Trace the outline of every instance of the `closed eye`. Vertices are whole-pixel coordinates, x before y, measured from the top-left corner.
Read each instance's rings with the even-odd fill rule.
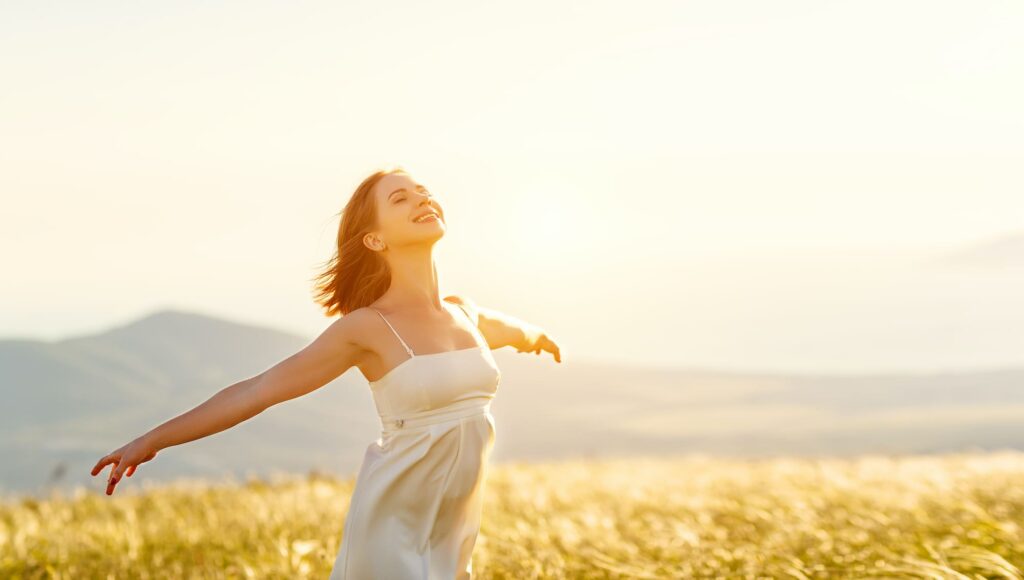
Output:
[[[426,193],[429,197],[431,195],[429,191],[424,186],[420,185],[417,189],[421,191]],[[395,199],[393,203],[399,203],[406,200],[406,198],[404,197],[399,197]]]

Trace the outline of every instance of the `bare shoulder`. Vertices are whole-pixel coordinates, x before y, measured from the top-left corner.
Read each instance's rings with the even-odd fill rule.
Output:
[[[325,354],[342,351],[348,352],[350,357],[358,351],[365,349],[362,339],[365,335],[365,330],[368,326],[368,317],[364,314],[354,311],[332,321],[306,348],[307,351],[321,352]]]
[[[325,330],[322,336],[330,342],[339,345],[344,344],[354,351],[351,358],[351,364],[360,367],[366,362],[367,358],[375,355],[375,348],[370,337],[381,331],[375,325],[380,324],[379,315],[370,307],[360,307],[338,318]]]
[[[480,313],[477,304],[470,298],[464,295],[450,295],[443,298],[445,301],[460,305],[464,308],[469,315],[475,325],[479,326],[480,322]]]
[[[337,332],[340,337],[344,337],[345,340],[365,349],[369,349],[369,345],[365,343],[365,337],[369,336],[378,320],[379,316],[372,308],[366,307],[360,307],[339,318],[331,326],[338,326]]]

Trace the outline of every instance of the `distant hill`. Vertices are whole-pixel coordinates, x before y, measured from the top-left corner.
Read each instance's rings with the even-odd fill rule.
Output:
[[[498,434],[493,461],[700,453],[756,457],[774,455],[849,455],[867,452],[911,453],[1003,448],[1024,449],[1024,368],[937,374],[798,375],[718,372],[714,370],[629,367],[584,360],[555,363],[550,359],[499,348],[494,354],[504,376],[493,408]],[[64,485],[82,483],[102,490],[102,480],[87,474],[97,459],[117,446],[207,399],[221,388],[261,372],[308,344],[313,338],[178,310],[165,310],[98,334],[52,341],[0,340],[0,463],[0,488],[32,492],[45,484]],[[355,474],[367,446],[378,437],[380,426],[365,378],[355,367],[321,389],[274,407],[228,431],[166,450],[141,468],[138,476],[156,480],[196,476],[263,474],[278,470],[305,472],[312,469],[344,475]]]

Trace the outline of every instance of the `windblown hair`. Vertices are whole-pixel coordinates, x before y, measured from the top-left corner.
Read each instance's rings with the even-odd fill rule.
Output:
[[[391,273],[388,264],[379,253],[369,249],[363,243],[363,236],[377,227],[377,207],[372,188],[384,177],[393,174],[409,174],[402,168],[397,166],[390,169],[382,169],[374,172],[360,183],[343,209],[337,237],[336,250],[333,256],[323,264],[323,270],[315,278],[315,301],[325,309],[327,317],[337,314],[345,315],[352,311],[369,304],[384,294],[390,285]]]

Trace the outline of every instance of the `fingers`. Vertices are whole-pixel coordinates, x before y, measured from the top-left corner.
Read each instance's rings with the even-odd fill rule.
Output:
[[[548,349],[553,355],[555,360],[560,363],[561,361],[560,349],[557,343],[549,337],[546,336]]]
[[[118,462],[117,466],[112,473],[112,481],[115,485],[122,477],[124,472],[128,467],[127,462],[122,460]]]
[[[532,353],[539,356],[545,351],[551,352],[556,362],[560,363],[562,362],[560,350],[558,345],[546,335],[532,348],[525,350],[518,350],[521,352]]]
[[[106,465],[111,465],[111,471],[108,477],[106,494],[111,495],[123,477],[131,477],[137,469],[139,464],[152,459],[156,455],[156,451],[151,451],[140,460],[134,457],[138,456],[130,446],[125,446],[101,458],[94,466],[91,471],[92,476],[98,475]]]
[[[108,454],[100,459],[92,469],[90,474],[95,477],[102,469],[106,465],[114,461],[115,461],[113,454]]]
[[[122,457],[112,469],[111,473],[108,479],[108,483],[106,493],[108,495],[112,495],[116,487],[117,483],[119,483],[127,469],[134,466],[129,466],[127,461]]]
[[[116,469],[116,464],[111,467],[111,472],[108,478],[106,493],[107,495],[111,495],[115,489],[116,483],[114,479],[114,472]]]
[[[120,478],[119,473],[118,475],[116,467],[112,472],[110,478],[109,476],[106,492],[107,495],[112,495]]]

